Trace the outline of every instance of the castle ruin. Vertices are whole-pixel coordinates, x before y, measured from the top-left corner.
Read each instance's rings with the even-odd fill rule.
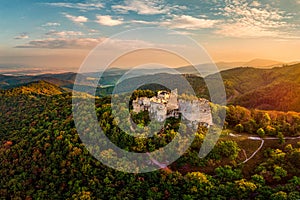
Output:
[[[191,127],[196,127],[200,124],[208,127],[213,125],[212,120],[210,105],[208,100],[202,98],[186,99],[178,99],[178,93],[176,88],[170,92],[166,91],[159,91],[157,95],[151,98],[144,97],[140,97],[135,100],[133,100],[132,104],[134,112],[138,113],[142,111],[149,111],[150,117],[155,119],[159,122],[163,122],[166,118],[171,117],[179,118],[181,114],[182,119],[189,121],[188,125],[193,126]]]

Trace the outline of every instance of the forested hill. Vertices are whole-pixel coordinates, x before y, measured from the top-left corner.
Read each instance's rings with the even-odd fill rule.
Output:
[[[45,81],[35,81],[33,82],[21,85],[17,87],[6,90],[0,90],[0,95],[7,96],[17,96],[21,94],[26,95],[44,95],[49,96],[61,94],[67,92],[67,90],[61,88],[56,85],[49,83]]]
[[[293,111],[300,111],[300,64],[290,65],[291,66],[278,67],[270,69],[240,68],[233,69],[221,72],[227,92],[228,103],[243,106],[249,108],[254,108],[270,110]]]
[[[199,128],[196,134],[194,142],[187,152],[177,161],[167,168],[170,170],[162,170],[143,174],[123,173],[107,167],[98,161],[86,150],[77,133],[72,117],[72,98],[71,93],[65,93],[54,95],[44,95],[51,91],[62,92],[56,87],[43,81],[16,88],[13,95],[4,95],[0,96],[0,197],[6,199],[173,199],[295,199],[299,199],[300,175],[299,167],[300,145],[297,139],[284,143],[283,135],[295,137],[299,132],[299,115],[295,113],[274,113],[265,114],[259,111],[250,111],[246,109],[232,106],[226,109],[228,113],[226,123],[231,132],[236,133],[231,129],[236,129],[241,135],[243,130],[248,133],[240,138],[228,136],[226,130],[222,135],[218,143],[210,154],[204,159],[198,158],[198,151],[205,137],[206,132],[205,128]],[[178,123],[175,118],[168,120],[163,131],[158,133],[151,139],[134,138],[120,130],[114,122],[109,97],[96,100],[96,110],[100,125],[112,142],[124,149],[139,152],[149,152],[169,143],[176,134]],[[238,165],[243,161],[259,147],[259,142],[247,139],[247,134],[253,134],[258,137],[257,130],[265,130],[266,137],[273,137],[280,136],[281,140],[271,140],[249,163]],[[138,114],[135,118],[141,127],[144,122],[144,118]],[[46,86],[47,92],[36,91],[35,87]],[[104,156],[112,156],[115,152],[100,152]],[[30,91],[35,91],[26,93],[20,92],[23,87]]]

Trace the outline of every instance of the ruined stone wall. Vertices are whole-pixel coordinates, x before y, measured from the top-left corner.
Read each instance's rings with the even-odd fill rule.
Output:
[[[151,116],[150,117],[155,119],[160,122],[164,121],[167,117],[178,117],[180,112],[183,118],[184,119],[190,121],[192,125],[202,123],[200,124],[213,125],[211,113],[211,109],[208,100],[199,98],[193,100],[179,99],[178,98],[177,90],[173,90],[170,94],[166,92],[159,92],[157,97],[153,97],[150,99],[146,97],[140,97],[133,101],[133,111],[137,113],[141,111],[148,110]]]

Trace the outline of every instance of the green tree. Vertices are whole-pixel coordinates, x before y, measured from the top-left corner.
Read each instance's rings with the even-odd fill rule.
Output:
[[[277,136],[279,140],[280,145],[281,144],[284,144],[285,143],[284,134],[283,136],[282,132],[279,132]]]
[[[282,178],[287,176],[287,171],[283,169],[283,168],[279,166],[275,166],[274,169],[274,175],[273,177],[275,180],[279,180],[278,181],[282,179]]]
[[[239,198],[244,198],[248,197],[251,192],[254,192],[257,188],[257,187],[254,183],[244,180],[246,179],[240,179],[242,180],[235,181],[236,187],[238,191],[238,194]]]
[[[239,123],[239,124],[236,125],[234,129],[236,132],[241,133],[244,131],[244,126],[243,125]]]
[[[272,194],[270,199],[273,200],[287,200],[288,197],[286,193],[282,191],[279,191],[279,192]]]
[[[257,131],[257,133],[260,137],[264,137],[265,136],[265,132],[263,128],[259,128]]]

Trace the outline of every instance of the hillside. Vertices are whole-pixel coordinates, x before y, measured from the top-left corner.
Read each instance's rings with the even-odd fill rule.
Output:
[[[282,81],[280,82],[276,82],[245,93],[238,97],[231,102],[236,105],[240,105],[244,106],[248,108],[254,108],[268,110],[294,111],[300,112],[300,84],[295,83],[286,81]]]
[[[247,67],[233,69],[221,72],[224,82],[226,88],[228,103],[238,105],[244,106],[248,108],[256,108],[270,110],[276,110],[287,111],[291,110],[296,111],[300,111],[300,64],[290,65],[291,66],[278,67],[270,69],[258,69]]]
[[[37,82],[33,82],[21,85],[17,87],[6,90],[0,90],[0,95],[7,96],[17,96],[22,94],[23,95],[43,95],[47,96],[58,95],[66,92],[67,91],[61,88],[56,85],[49,83],[45,81],[35,81]]]
[[[29,76],[23,75],[25,76],[12,76],[0,75],[0,89],[7,89],[16,87],[16,86],[32,82],[41,81],[46,81],[53,84],[63,87],[72,88],[72,86],[75,80],[77,75],[78,74],[74,73],[69,72],[71,73],[53,74],[45,74],[33,76],[27,75]],[[85,85],[89,85],[91,82],[88,78],[87,76],[81,74],[77,76],[79,83]]]
[[[227,97],[227,104],[240,105],[249,108],[256,108],[266,110],[293,111],[300,112],[300,64],[295,64],[289,66],[277,67],[269,69],[259,69],[251,67],[242,67],[226,70],[220,73],[223,79]],[[156,74],[132,78],[131,78],[119,83],[120,91],[128,91],[133,83],[140,85],[151,81],[155,81],[164,85],[170,85],[174,88],[181,88],[180,92],[184,92],[188,90],[185,80],[186,79],[193,88],[196,94],[201,97],[209,98],[209,93],[206,86],[206,82],[214,83],[215,79],[215,75],[210,75],[204,78],[191,74],[179,75],[173,74],[160,73]]]
[[[40,82],[16,88],[15,96],[0,96],[0,163],[0,197],[6,199],[134,199],[221,199],[277,199],[275,193],[283,194],[290,199],[299,199],[300,195],[298,191],[300,184],[299,158],[300,147],[296,140],[291,143],[279,144],[277,140],[268,141],[265,148],[254,158],[250,162],[243,165],[237,165],[245,159],[245,154],[249,156],[254,152],[259,145],[258,142],[245,139],[247,135],[243,133],[238,133],[244,136],[235,138],[224,135],[206,159],[199,159],[198,152],[206,133],[205,128],[199,128],[191,148],[166,170],[162,169],[154,172],[140,174],[120,172],[106,166],[94,158],[83,145],[76,130],[72,116],[72,97],[69,92],[51,96],[42,95],[37,98],[33,95],[29,95],[34,88],[35,94],[38,87],[47,85],[48,93],[55,87],[48,83]],[[96,99],[96,111],[99,118],[99,123],[111,141],[121,148],[139,152],[152,151],[170,142],[176,133],[175,130],[178,125],[175,119],[167,121],[168,127],[151,138],[134,138],[120,130],[113,121],[110,98]],[[281,131],[286,136],[297,136],[300,130],[297,126],[299,119],[299,114],[293,113],[293,118],[287,116],[291,114],[277,112],[269,113],[271,121],[264,120],[265,112],[248,110],[243,108],[231,106],[227,108],[228,112],[227,122],[230,133],[239,124],[245,127],[245,131],[254,129],[253,136],[257,136],[256,129],[268,125],[274,127],[275,131],[265,134],[274,136]],[[115,153],[111,151],[100,152],[102,156],[111,156]],[[28,93],[20,92],[22,88],[30,88]],[[88,117],[84,108],[81,115]],[[92,151],[99,149],[98,142]],[[292,129],[296,133],[291,133]]]

